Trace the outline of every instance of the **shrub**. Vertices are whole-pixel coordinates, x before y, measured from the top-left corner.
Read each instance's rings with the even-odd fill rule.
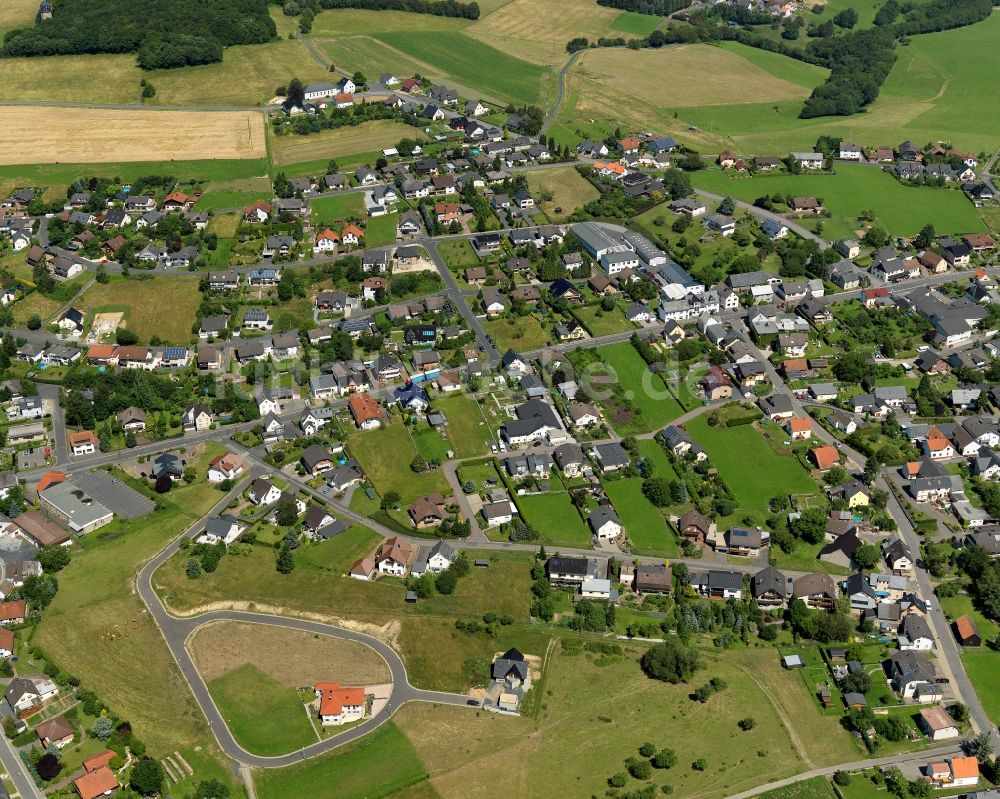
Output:
[[[698,664],[698,654],[696,650],[686,646],[680,641],[674,638],[668,638],[665,642],[655,645],[644,653],[640,662],[644,671],[648,676],[674,684],[687,681],[694,672]]]
[[[650,778],[652,774],[652,767],[649,761],[631,757],[627,763],[628,772],[635,778],[641,780],[646,780]]]
[[[662,750],[655,755],[651,762],[654,768],[661,769],[668,769],[673,767],[677,762],[677,757],[675,752],[671,749],[667,748]]]
[[[704,758],[700,758],[692,762],[692,768],[697,771],[705,771],[707,768],[707,762]]]

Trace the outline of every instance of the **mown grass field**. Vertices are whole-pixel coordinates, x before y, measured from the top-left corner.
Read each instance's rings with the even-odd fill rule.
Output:
[[[28,27],[33,25],[38,11],[38,4],[31,0],[6,0],[0,8],[0,34],[13,28],[22,27]]]
[[[309,760],[299,765],[281,769],[268,769],[260,771],[255,780],[256,791],[260,799],[299,799],[303,797],[326,797],[340,799],[369,799],[373,797],[406,796],[399,792],[426,780],[426,772],[410,741],[391,720],[359,741],[329,755]],[[411,796],[435,797],[434,792]]]
[[[731,179],[718,169],[694,174],[693,181],[697,187],[749,201],[764,194],[820,196],[833,218],[822,220],[827,238],[853,234],[858,228],[857,216],[864,211],[871,211],[892,235],[913,235],[930,221],[941,232],[961,233],[986,230],[985,225],[972,205],[959,190],[903,186],[890,175],[868,166],[837,164],[836,175],[764,175],[750,179]]]
[[[597,337],[634,329],[632,323],[628,321],[620,307],[616,306],[612,311],[605,311],[598,306],[587,306],[572,309],[574,315],[585,327],[591,335]]]
[[[586,0],[513,0],[496,12],[482,17],[466,29],[466,33],[494,47],[501,43],[504,50],[517,57],[538,64],[558,67],[566,58],[565,45],[570,39],[581,36],[594,40],[610,33],[621,13],[615,9],[600,6]]]
[[[93,283],[74,304],[85,313],[102,311],[125,311],[125,326],[147,343],[152,335],[158,335],[164,342],[185,343],[192,337],[191,329],[201,297],[198,287],[200,280],[196,277],[171,276],[144,280],[112,278],[107,284]]]
[[[728,49],[699,44],[650,50],[602,49],[587,51],[577,62],[573,69],[574,73],[610,88],[622,98],[631,98],[671,109],[696,104],[737,104],[805,98],[809,92],[802,82],[789,79],[790,75],[779,76],[754,61]],[[822,70],[802,64],[801,72],[822,75]],[[698,80],[689,80],[695,74]],[[777,56],[784,61],[792,60]]]
[[[482,326],[493,338],[498,349],[503,352],[510,348],[520,351],[529,351],[543,347],[552,339],[551,334],[543,328],[537,317],[530,315],[511,319],[504,318],[485,321]]]
[[[738,507],[766,512],[770,498],[779,495],[817,493],[817,486],[794,457],[777,455],[753,424],[730,428],[709,426],[703,415],[687,423],[686,428],[693,439],[704,447],[708,454],[710,463],[719,473],[734,494]],[[783,432],[772,426],[771,435],[783,435]]]
[[[977,651],[968,649],[963,653],[962,658],[965,669],[988,716],[996,724],[1000,724],[1000,686],[996,680],[997,670],[1000,666],[1000,654],[984,647]]]
[[[458,83],[482,91],[485,96],[517,103],[538,103],[543,97],[544,84],[552,75],[550,70],[512,56],[501,50],[455,31],[415,32],[390,32],[378,33],[377,38],[415,59],[428,64],[451,77]]]
[[[836,799],[837,795],[826,777],[815,777],[810,779],[801,781],[789,786],[764,793],[760,795],[761,799]]]
[[[645,555],[651,554],[673,557],[678,554],[678,546],[667,524],[662,512],[651,504],[642,493],[642,478],[628,478],[604,482],[604,488],[613,505],[632,544],[634,553]]]
[[[579,548],[590,548],[592,536],[588,527],[572,504],[569,493],[564,492],[522,496],[517,498],[517,503],[524,520],[539,534],[541,541],[547,545],[560,545]]]
[[[296,690],[268,676],[251,664],[246,664],[207,683],[212,698],[233,735],[246,750],[259,755],[279,755],[293,751],[316,741],[317,737]]]
[[[348,193],[317,199],[310,202],[310,207],[314,224],[321,227],[330,226],[338,233],[347,219],[358,219],[364,217],[364,204],[363,195],[359,193]]]
[[[376,79],[382,72],[389,72],[402,79],[417,74],[427,74],[427,65],[424,65],[373,37],[380,30],[375,30],[371,34],[339,35],[335,38],[319,38],[314,40],[317,47],[326,52],[333,63],[361,71],[371,79]],[[360,12],[356,13],[366,13],[387,14],[392,17],[392,12]],[[406,15],[416,17],[426,17],[427,15]]]
[[[450,396],[435,397],[433,408],[445,414],[448,424],[448,447],[456,452],[456,457],[463,458],[488,454],[490,441],[495,439],[490,427],[485,421],[482,411],[477,400],[471,396],[459,392]]]
[[[663,21],[662,17],[634,12],[623,11],[612,21],[611,30],[640,37],[649,35]]]
[[[58,188],[64,195],[67,185],[80,178],[96,176],[112,178],[117,177],[127,182],[148,174],[170,174],[181,180],[230,180],[255,178],[267,175],[268,167],[265,159],[235,159],[209,160],[199,159],[184,161],[152,161],[85,163],[76,162],[0,165],[0,183],[8,187],[41,185]]]
[[[142,72],[136,65],[134,55],[82,55],[27,58],[3,58],[3,80],[0,84],[0,100],[66,102],[121,103],[135,103],[139,95]],[[5,16],[6,2],[0,5],[0,20]],[[67,122],[73,111],[66,110]],[[38,5],[34,4],[32,20]],[[101,75],[101,80],[95,80],[94,75]],[[0,21],[0,34],[4,24]]]
[[[410,468],[410,463],[417,454],[406,428],[397,420],[376,430],[356,432],[348,437],[348,448],[352,456],[357,459],[367,477],[380,495],[392,489],[400,493],[403,508],[418,497],[434,492],[446,495],[450,494],[447,481],[440,471],[417,473]],[[385,453],[393,453],[393,457],[386,458]]]
[[[282,136],[272,136],[270,142],[272,162],[275,167],[325,159],[339,159],[343,156],[383,149],[394,146],[403,138],[422,140],[426,138],[420,129],[390,120],[377,120],[354,126],[348,126],[325,131],[307,136],[288,135]]]
[[[284,39],[263,44],[235,46],[225,48],[222,62],[167,70],[155,70],[142,75],[156,87],[156,96],[146,102],[152,105],[251,106],[266,103],[275,96],[275,89],[288,83],[290,77],[299,77],[304,83],[329,79],[329,74],[325,68],[311,57],[304,45],[298,41]]]
[[[531,191],[542,211],[554,222],[562,221],[574,212],[599,196],[598,190],[576,170],[573,165],[525,172]],[[551,193],[551,199],[542,198],[545,193]]]
[[[678,402],[668,394],[661,378],[649,371],[648,367],[629,342],[601,346],[597,351],[602,362],[613,371],[618,383],[631,395],[630,400],[640,412],[627,419],[616,420],[609,415],[609,420],[619,434],[623,435],[654,431],[664,426],[671,420],[682,414],[683,410]]]
[[[377,247],[394,243],[396,239],[397,226],[399,217],[397,213],[392,213],[381,216],[368,218],[365,229],[365,244],[369,247]]]

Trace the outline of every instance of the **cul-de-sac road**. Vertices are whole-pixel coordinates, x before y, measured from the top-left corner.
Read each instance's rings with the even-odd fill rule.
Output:
[[[331,750],[368,734],[385,722],[405,703],[415,701],[467,706],[470,700],[469,695],[436,692],[417,689],[409,684],[405,666],[399,655],[388,645],[375,637],[321,622],[266,614],[231,610],[214,611],[186,618],[177,617],[168,612],[152,587],[152,576],[156,569],[179,550],[182,538],[193,538],[205,528],[200,520],[149,562],[139,573],[137,584],[138,592],[160,630],[174,658],[223,751],[239,763],[260,768],[273,768],[291,765]],[[214,621],[237,621],[284,627],[309,633],[325,635],[366,645],[378,652],[388,665],[392,680],[392,690],[386,705],[375,715],[348,729],[316,743],[285,755],[269,757],[256,755],[247,751],[237,742],[214,702],[186,647],[187,640],[199,627]],[[234,488],[208,515],[224,512],[231,497],[243,491],[256,473]]]

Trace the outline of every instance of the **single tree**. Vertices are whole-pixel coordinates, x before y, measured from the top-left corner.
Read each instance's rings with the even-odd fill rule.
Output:
[[[133,790],[144,796],[154,796],[161,792],[164,780],[164,771],[159,762],[149,757],[143,757],[132,769],[129,779],[129,783]]]

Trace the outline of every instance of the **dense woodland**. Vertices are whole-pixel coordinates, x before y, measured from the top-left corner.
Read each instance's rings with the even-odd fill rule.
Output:
[[[10,56],[31,56],[137,52],[140,66],[145,69],[169,68],[221,61],[223,48],[230,45],[263,43],[276,37],[276,27],[269,15],[267,0],[172,0],[168,4],[157,0],[57,0],[52,19],[43,21],[33,27],[10,30],[4,37],[3,54]]]
[[[629,11],[659,16],[666,16],[689,6],[688,0],[597,0],[599,5]]]
[[[478,19],[480,15],[480,8],[477,2],[462,3],[455,0],[320,0],[320,5],[325,9],[351,8],[373,10],[386,10],[403,11],[441,16],[464,18],[474,20]]]

